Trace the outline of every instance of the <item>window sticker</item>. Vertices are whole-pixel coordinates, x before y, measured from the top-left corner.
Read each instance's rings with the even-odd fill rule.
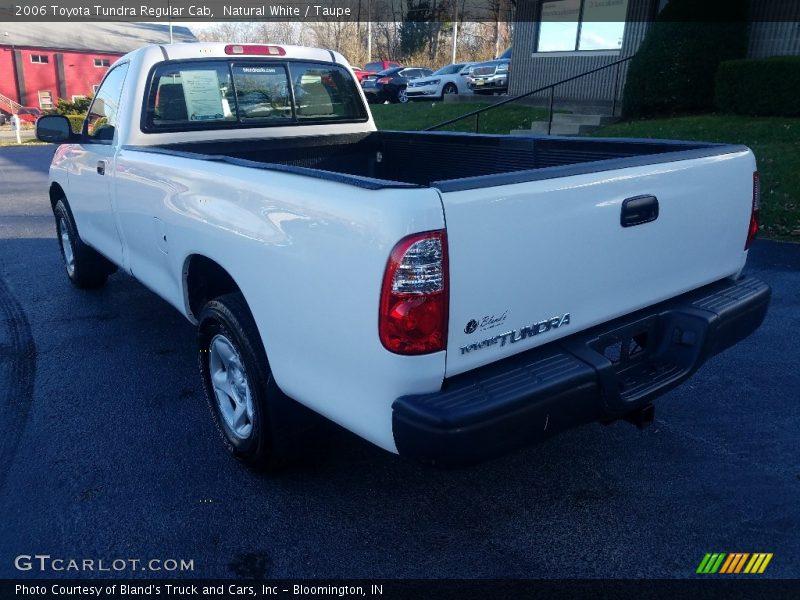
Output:
[[[220,85],[216,70],[189,70],[180,72],[183,86],[188,117],[190,121],[219,120],[225,118],[225,111],[223,107]]]

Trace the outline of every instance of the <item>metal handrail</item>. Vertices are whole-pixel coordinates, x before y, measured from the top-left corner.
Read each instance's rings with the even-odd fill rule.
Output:
[[[8,105],[8,112],[13,113],[22,108],[22,105],[18,103],[10,98],[4,95],[0,94],[0,106],[4,105]]]
[[[629,61],[635,56],[633,55],[607,64],[557,82],[475,110],[465,114],[429,127],[424,131],[432,131],[470,117],[475,116],[475,133],[479,132],[480,114],[485,112],[535,94],[550,90],[549,105],[548,130],[548,135],[551,131],[553,118],[554,98],[555,87],[559,86],[612,67],[616,67],[614,95],[612,107],[612,113],[616,112],[617,97],[619,89],[619,65]]]

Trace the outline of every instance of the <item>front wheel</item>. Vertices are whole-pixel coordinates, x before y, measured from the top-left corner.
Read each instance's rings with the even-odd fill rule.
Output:
[[[199,352],[199,367],[207,401],[215,424],[229,452],[240,461],[255,469],[270,469],[283,466],[299,457],[303,441],[314,437],[308,430],[315,422],[310,411],[284,395],[274,381],[257,326],[241,293],[231,293],[210,301],[200,314],[198,334]]]
[[[456,85],[452,83],[447,83],[444,87],[442,93],[442,100],[446,96],[452,96],[458,94],[458,90]]]

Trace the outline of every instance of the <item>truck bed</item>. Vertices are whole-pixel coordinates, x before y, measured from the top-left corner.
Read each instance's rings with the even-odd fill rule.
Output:
[[[729,153],[743,148],[729,145],[682,141],[485,135],[439,132],[412,132],[378,131],[358,134],[273,139],[220,141],[173,144],[136,149],[190,155],[194,158],[226,161],[257,167],[296,171],[300,174],[373,188],[414,185],[440,188],[443,192],[500,185]]]
[[[283,171],[369,189],[420,187],[437,190],[446,222],[450,284],[449,326],[446,376],[453,376],[657,303],[739,273],[746,259],[745,242],[751,217],[755,161],[747,147],[693,142],[593,138],[525,137],[449,133],[377,131],[353,135],[174,144],[156,149],[191,161],[218,161],[248,168]],[[504,335],[554,321],[568,320],[568,327],[538,327],[544,331],[510,344]],[[325,185],[309,186],[325,195]],[[641,200],[652,208],[636,208]]]

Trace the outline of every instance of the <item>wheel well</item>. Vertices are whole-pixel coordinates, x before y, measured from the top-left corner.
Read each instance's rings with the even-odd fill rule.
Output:
[[[54,210],[57,201],[66,197],[64,191],[58,183],[52,183],[49,189],[49,196],[52,210]]]
[[[191,316],[197,318],[207,302],[223,294],[240,291],[234,280],[226,270],[213,260],[201,255],[192,255],[186,259],[183,272],[185,301]]]

